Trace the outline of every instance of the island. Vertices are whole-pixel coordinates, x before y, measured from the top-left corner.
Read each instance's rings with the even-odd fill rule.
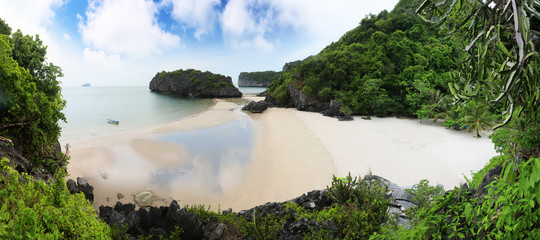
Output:
[[[82,87],[91,87],[91,84],[90,83],[86,83],[81,86]]]
[[[196,98],[237,98],[242,97],[242,93],[233,85],[231,77],[212,73],[208,71],[203,72],[199,70],[191,69],[184,70],[180,69],[175,71],[169,72],[164,71],[157,73],[151,81],[149,85],[150,90],[156,92],[183,97]]]
[[[238,78],[238,85],[241,87],[266,87],[273,81],[277,79],[278,79],[281,74],[281,72],[269,71],[263,71],[259,72],[241,72]]]

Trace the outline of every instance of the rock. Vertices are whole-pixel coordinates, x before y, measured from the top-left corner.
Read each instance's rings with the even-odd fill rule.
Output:
[[[503,166],[501,164],[489,170],[482,180],[481,184],[480,184],[476,193],[477,196],[481,196],[487,194],[487,186],[492,182],[496,180],[496,177],[499,177],[501,174]]]
[[[164,72],[157,73],[151,81],[149,85],[150,90],[152,91],[184,97],[205,98],[219,98],[242,97],[242,93],[233,85],[231,78],[218,74],[214,74],[208,71],[204,72],[192,69],[184,70],[180,69],[172,72]]]
[[[266,87],[273,81],[278,79],[281,74],[281,72],[269,71],[264,71],[262,72],[241,72],[238,78],[238,86],[243,87]]]
[[[316,100],[312,97],[308,96],[301,91],[303,90],[295,88],[292,84],[289,84],[287,88],[287,93],[292,100],[294,104],[295,107],[299,110],[303,111],[320,112],[321,108]]]
[[[110,223],[110,219],[114,211],[114,209],[112,207],[108,206],[100,206],[99,209],[99,217],[101,218],[108,224]]]
[[[154,201],[163,200],[165,200],[159,196],[152,191],[150,190],[146,191],[143,191],[136,194],[133,197],[136,204],[140,207],[145,207],[150,206],[152,205]]]
[[[204,232],[202,223],[198,219],[197,214],[193,213],[189,213],[186,208],[180,208],[177,202],[173,200],[170,205],[166,216],[167,222],[167,229],[171,232],[175,230],[175,225],[183,229],[183,231],[181,234],[181,239],[202,239],[204,236]]]
[[[341,115],[337,116],[338,120],[341,121],[350,121],[354,120],[352,116],[348,115]]]
[[[94,194],[93,193],[94,187],[93,187],[89,184],[87,182],[84,178],[77,177],[77,183],[79,191],[83,193],[85,196],[85,198],[92,202],[93,202],[94,198]]]
[[[327,116],[331,117],[338,116],[340,115],[340,111],[341,103],[337,100],[331,100],[327,109],[321,113],[325,116]]]
[[[12,144],[8,140],[4,141],[0,140],[0,158],[4,158],[4,157],[10,160],[14,165],[15,169],[19,171],[19,172],[23,172],[30,173],[30,161],[28,160],[20,154],[20,152],[15,149]]]
[[[222,215],[226,215],[230,213],[232,213],[232,208],[228,208],[227,210],[223,210],[222,213]]]
[[[222,238],[225,229],[225,225],[222,223],[220,223],[208,238],[210,240],[217,240]]]
[[[261,113],[268,109],[268,104],[266,101],[262,100],[257,102],[253,101],[250,102],[241,109],[244,110],[248,110],[253,113]]]
[[[135,210],[135,205],[131,203],[124,204],[120,202],[117,202],[114,208],[114,211],[118,212],[125,216],[127,216],[128,213]]]
[[[118,193],[117,195],[117,199],[119,200],[125,197],[124,196],[122,193]]]
[[[364,181],[374,181],[378,180],[388,188],[388,193],[387,197],[390,198],[388,209],[388,213],[392,216],[397,217],[399,227],[400,226],[410,226],[410,221],[406,218],[405,211],[410,208],[416,206],[412,201],[412,196],[402,188],[396,184],[382,177],[374,175],[364,177]]]
[[[116,211],[113,211],[110,217],[109,225],[112,226],[119,226],[119,227],[124,225],[126,221],[125,217],[126,216],[121,214]]]
[[[80,193],[78,192],[80,192],[76,182],[72,179],[68,179],[66,182],[67,189],[69,190],[70,194]]]
[[[292,200],[291,201],[296,203],[301,206],[307,209],[314,209],[321,210],[325,207],[331,206],[332,202],[327,196],[327,190],[314,190]]]

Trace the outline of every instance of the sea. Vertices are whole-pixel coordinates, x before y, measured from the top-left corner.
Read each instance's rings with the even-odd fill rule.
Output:
[[[62,88],[62,94],[67,104],[63,111],[68,122],[61,122],[62,131],[60,141],[62,145],[76,143],[103,136],[125,132],[156,125],[165,124],[179,120],[201,112],[209,108],[214,102],[210,99],[192,99],[182,98],[151,92],[147,86],[109,86],[105,87],[66,87]],[[249,87],[239,87],[240,91],[246,94],[260,93],[267,88]],[[107,123],[107,119],[117,120],[121,124],[115,125]]]

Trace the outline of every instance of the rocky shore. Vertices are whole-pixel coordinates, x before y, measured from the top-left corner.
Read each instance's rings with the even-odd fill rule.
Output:
[[[203,219],[187,207],[181,207],[177,201],[173,200],[169,206],[140,206],[136,204],[117,202],[115,206],[99,206],[99,217],[112,227],[124,227],[129,238],[134,238],[151,235],[155,237],[161,236],[168,237],[178,228],[182,229],[180,235],[181,239],[222,239],[230,233],[223,223],[214,218],[208,219]],[[270,202],[250,209],[234,212],[230,208],[217,214],[226,215],[231,214],[242,219],[247,222],[256,222],[257,218],[261,219],[271,214],[274,218],[286,220],[277,233],[277,239],[302,239],[306,231],[311,230],[317,231],[322,230],[329,231],[335,237],[339,236],[338,228],[335,222],[330,220],[321,222],[300,218],[295,210],[286,208],[286,203],[295,203],[307,211],[319,211],[331,206],[333,202],[328,196],[328,189],[311,191],[288,201],[280,202]],[[363,181],[379,181],[386,187],[389,203],[387,211],[390,216],[396,218],[401,226],[409,224],[404,211],[414,206],[411,195],[398,185],[378,176],[366,176]],[[76,182],[70,179],[66,182],[70,193],[84,193],[88,200],[93,201],[93,188],[83,178],[77,178]]]

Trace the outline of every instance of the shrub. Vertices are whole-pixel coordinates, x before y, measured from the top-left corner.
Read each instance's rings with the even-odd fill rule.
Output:
[[[0,201],[2,205],[0,209],[0,239],[110,239],[110,229],[108,225],[97,217],[95,209],[85,198],[83,194],[70,195],[67,190],[64,179],[65,174],[58,174],[54,182],[46,183],[42,181],[34,181],[28,174],[20,173],[12,168],[8,159],[3,158],[0,163]]]

